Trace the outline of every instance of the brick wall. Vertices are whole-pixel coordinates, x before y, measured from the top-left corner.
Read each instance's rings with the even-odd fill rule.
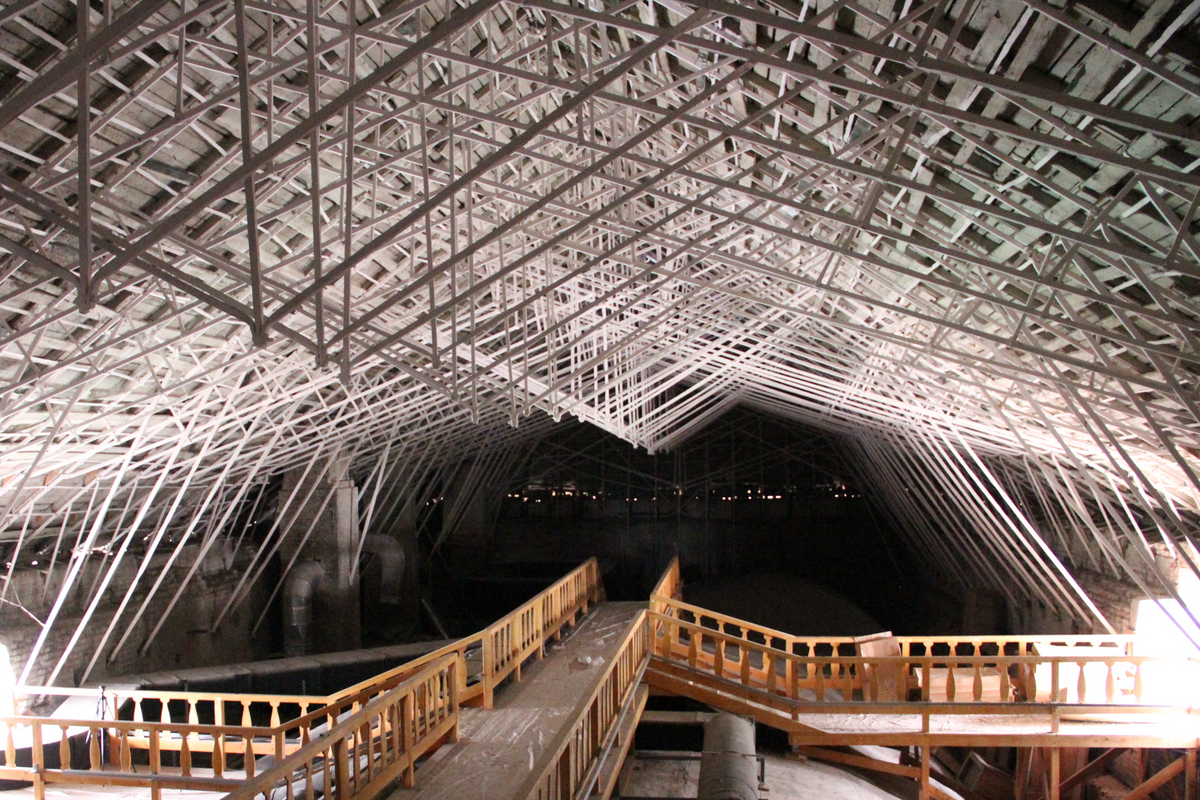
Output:
[[[1081,587],[1118,633],[1132,632],[1135,624],[1135,603],[1149,595],[1128,576],[1117,577],[1089,569],[1074,569],[1073,575]],[[1069,634],[1101,633],[1104,629],[1098,624],[1084,624],[1038,602],[1027,600],[1009,609],[1010,629],[1015,633],[1052,633]],[[1189,569],[1183,559],[1173,555],[1165,544],[1153,544],[1150,549],[1154,554],[1157,569],[1174,585],[1178,585],[1180,571]],[[1152,568],[1130,549],[1124,558],[1137,572],[1138,577],[1146,587],[1153,588],[1161,585]]]

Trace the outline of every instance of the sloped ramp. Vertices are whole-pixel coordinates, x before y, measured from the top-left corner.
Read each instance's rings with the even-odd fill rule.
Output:
[[[844,699],[840,692],[823,702],[793,699],[728,677],[718,677],[709,669],[691,667],[657,644],[643,677],[644,681],[655,689],[701,702],[720,710],[751,717],[760,723],[786,732],[793,746],[883,745],[888,746],[1007,746],[1196,748],[1200,725],[1185,709],[1149,706],[1107,707],[1111,714],[1089,716],[1060,712],[1048,704],[1016,703],[972,703],[868,702]]]
[[[536,781],[558,757],[565,739],[571,736],[605,678],[606,672],[633,628],[643,622],[644,603],[601,603],[565,639],[548,648],[545,658],[524,669],[521,681],[497,692],[494,709],[462,708],[458,742],[444,748],[417,771],[416,788],[395,790],[390,800],[488,800],[527,797],[536,787]],[[645,692],[629,692],[625,705],[644,704]],[[621,717],[624,722],[635,708],[630,708]]]

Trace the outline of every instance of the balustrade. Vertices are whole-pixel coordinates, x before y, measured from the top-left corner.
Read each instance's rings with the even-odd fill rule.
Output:
[[[47,697],[91,697],[110,719],[68,719],[13,715],[0,718],[0,741],[4,745],[0,779],[31,781],[40,800],[46,784],[147,786],[156,800],[163,787],[234,791],[236,797],[266,796],[271,800],[290,800],[299,793],[309,797],[332,786],[340,798],[363,796],[401,774],[411,784],[414,759],[456,734],[459,705],[472,702],[491,707],[495,689],[512,674],[519,679],[521,662],[541,654],[546,642],[604,596],[597,563],[591,559],[483,631],[328,696],[286,695],[19,686],[15,688],[14,702]],[[479,653],[482,668],[472,675],[466,666]],[[59,743],[52,762],[46,759],[46,744]],[[71,739],[85,743],[86,753],[73,753]],[[30,752],[29,764],[18,764],[18,753]],[[269,765],[260,775],[256,758]]]

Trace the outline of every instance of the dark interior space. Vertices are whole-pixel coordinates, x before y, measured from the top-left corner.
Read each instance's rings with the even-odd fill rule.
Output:
[[[429,563],[435,607],[463,633],[476,629],[516,605],[589,556],[599,556],[609,599],[643,599],[673,556],[679,556],[689,600],[796,634],[859,634],[882,628],[908,633],[945,631],[955,606],[926,574],[924,564],[910,553],[892,515],[855,470],[854,462],[838,438],[752,410],[734,409],[673,450],[652,454],[584,423],[565,426],[534,444],[489,509],[495,533],[486,544],[448,545],[449,559],[433,558]]]

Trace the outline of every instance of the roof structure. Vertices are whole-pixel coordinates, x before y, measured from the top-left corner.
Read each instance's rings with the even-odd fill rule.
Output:
[[[480,454],[478,481],[502,475],[514,449],[568,415],[653,451],[673,448],[738,403],[840,435],[879,497],[904,519],[914,546],[955,580],[1030,597],[1102,625],[1071,567],[1134,575],[1160,541],[1188,556],[1200,513],[1198,379],[1200,372],[1200,33],[1197,0],[758,0],[474,0],[11,0],[0,13],[0,538],[9,543],[9,575],[28,550],[53,539],[59,559],[143,557],[191,538],[208,550],[269,477],[296,466],[346,464],[362,485],[426,473]]]

